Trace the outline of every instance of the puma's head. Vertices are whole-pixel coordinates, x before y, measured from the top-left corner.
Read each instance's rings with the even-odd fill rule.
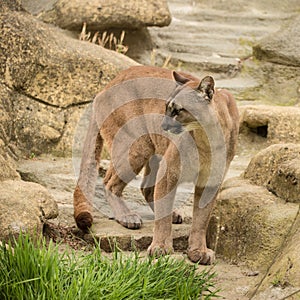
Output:
[[[173,72],[173,77],[177,84],[177,85],[166,104],[165,116],[163,120],[162,127],[165,131],[168,131],[172,133],[178,134],[184,131],[191,131],[196,129],[200,127],[200,125],[195,117],[191,112],[190,105],[187,108],[187,103],[193,105],[197,105],[197,103],[205,103],[209,104],[213,97],[214,93],[214,80],[211,76],[207,76],[202,79],[200,83],[195,86],[195,82],[190,81],[189,79],[174,71]]]

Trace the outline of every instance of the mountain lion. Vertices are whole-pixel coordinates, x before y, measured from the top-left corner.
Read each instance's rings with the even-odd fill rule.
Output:
[[[212,76],[207,76],[200,80],[188,74],[155,67],[137,66],[123,71],[100,93],[96,97],[93,103],[93,110],[83,150],[79,177],[74,194],[74,216],[79,229],[88,230],[93,223],[92,206],[102,147],[105,140],[111,156],[111,162],[104,179],[106,197],[114,214],[115,220],[127,228],[136,229],[141,227],[142,221],[139,215],[129,210],[122,198],[122,192],[126,185],[144,168],[144,177],[141,187],[142,193],[155,214],[153,241],[148,249],[149,255],[160,255],[172,252],[172,222],[182,222],[180,215],[172,209],[177,186],[180,182],[190,180],[195,183],[193,213],[193,219],[189,239],[188,255],[191,261],[210,265],[214,260],[214,252],[206,246],[206,232],[216,196],[236,149],[239,119],[237,107],[233,97],[227,90],[215,90]]]

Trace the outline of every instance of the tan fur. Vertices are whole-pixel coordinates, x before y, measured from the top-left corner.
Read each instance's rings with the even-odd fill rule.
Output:
[[[122,159],[118,160],[118,173],[112,162],[106,173],[104,180],[106,196],[117,221],[125,227],[133,229],[141,227],[142,221],[138,215],[130,211],[122,199],[122,192],[128,182],[145,167],[145,177],[141,189],[145,198],[149,203],[155,214],[155,220],[153,241],[148,250],[150,254],[163,254],[172,252],[172,219],[176,222],[182,221],[180,215],[172,212],[172,200],[170,205],[157,200],[167,197],[174,198],[180,174],[180,168],[179,151],[173,141],[165,136],[151,132],[151,128],[146,127],[149,133],[138,138],[130,145],[128,161],[131,167],[130,171]],[[83,153],[79,178],[74,194],[74,214],[78,227],[85,230],[91,227],[93,221],[92,214],[92,202],[102,146],[104,139],[112,154],[115,137],[123,126],[135,118],[151,114],[164,115],[166,110],[166,99],[141,99],[127,103],[110,113],[101,126],[100,132],[97,125],[97,112],[109,111],[110,100],[102,101],[99,93],[94,102],[94,113],[91,120],[86,139]],[[208,265],[214,261],[214,252],[206,247],[206,232],[210,217],[216,197],[203,208],[199,208],[199,202],[209,176],[210,168],[213,164],[211,160],[212,154],[208,138],[204,130],[187,114],[183,113],[181,117],[197,146],[201,164],[201,168],[197,169],[198,177],[195,185],[193,220],[189,241],[188,257],[193,261]],[[221,127],[226,148],[226,171],[234,155],[237,141],[238,129],[238,111],[232,95],[227,90],[214,90],[213,98],[208,104],[214,111]],[[165,69],[139,66],[131,68],[120,73],[106,88],[104,92],[117,85],[130,80],[148,77],[175,80],[172,78],[180,75]],[[186,87],[197,89],[200,80],[188,74],[180,73],[183,77],[183,82]],[[116,150],[119,155],[128,151],[123,144],[119,143]],[[159,155],[163,157],[166,168],[163,172],[161,163],[155,155]],[[210,82],[207,81],[204,86],[208,91]],[[125,173],[126,182],[121,178]],[[212,95],[208,93],[207,100]]]

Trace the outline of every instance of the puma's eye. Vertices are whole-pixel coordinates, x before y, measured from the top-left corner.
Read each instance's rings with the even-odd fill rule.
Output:
[[[179,109],[174,109],[174,114],[177,115],[178,115],[185,109],[181,108]]]
[[[184,109],[182,108],[173,108],[172,110],[171,117],[174,117],[179,115]]]
[[[182,109],[173,108],[171,112],[171,117],[175,117],[175,116],[179,115],[179,114],[181,110]]]

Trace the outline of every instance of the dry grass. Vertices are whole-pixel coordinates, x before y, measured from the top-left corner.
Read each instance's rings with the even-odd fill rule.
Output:
[[[119,53],[125,54],[128,50],[128,46],[124,45],[125,32],[124,29],[121,33],[119,38],[118,38],[112,33],[108,34],[108,32],[106,31],[102,33],[96,32],[93,35],[92,33],[87,31],[87,25],[88,24],[84,23],[79,38],[79,40],[91,42],[91,43],[96,44],[108,49],[113,50]]]

